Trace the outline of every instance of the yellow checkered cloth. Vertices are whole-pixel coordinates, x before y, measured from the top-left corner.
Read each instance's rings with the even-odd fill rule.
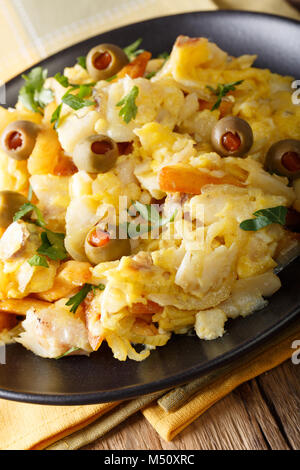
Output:
[[[54,53],[71,45],[98,34],[124,25],[155,17],[199,10],[215,10],[219,8],[230,9],[250,9],[256,11],[264,11],[300,19],[300,14],[283,0],[253,0],[249,2],[242,2],[238,0],[127,0],[116,0],[112,1],[100,0],[0,0],[0,81],[4,82],[28,68],[34,64]]]

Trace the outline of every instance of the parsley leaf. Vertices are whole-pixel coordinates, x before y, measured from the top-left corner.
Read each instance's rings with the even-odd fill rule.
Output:
[[[125,123],[129,124],[131,120],[136,118],[138,110],[138,109],[136,105],[136,98],[138,97],[139,93],[139,88],[136,86],[134,86],[129,94],[124,97],[117,105],[117,107],[121,107],[121,109],[119,115],[124,118]]]
[[[72,353],[80,350],[80,348],[76,347],[72,347],[72,348],[62,355],[54,359],[59,360],[63,358],[71,355]]]
[[[15,215],[12,221],[16,222],[32,212],[36,212],[35,213],[37,217],[37,221],[31,221],[45,230],[41,234],[41,238],[42,244],[37,251],[37,255],[36,255],[28,261],[31,266],[41,266],[49,268],[46,258],[47,257],[52,260],[57,261],[61,261],[67,258],[68,254],[65,248],[64,242],[65,236],[64,234],[52,232],[50,229],[45,228],[46,224],[43,215],[39,208],[35,205],[31,203],[25,203]]]
[[[40,210],[37,206],[31,203],[25,203],[14,216],[13,221],[16,222],[21,219],[25,217],[25,216],[33,211],[34,212],[35,212],[37,218],[37,222],[35,223],[41,227],[45,227],[45,221],[41,211]]]
[[[96,83],[92,83],[80,85],[75,85],[70,83],[68,78],[60,73],[57,73],[54,78],[65,88],[69,88],[69,89],[62,98],[62,101],[73,109],[78,110],[82,108],[87,106],[91,106],[95,104],[93,101],[83,100],[92,93],[92,88]],[[54,129],[57,129],[59,126],[62,108],[62,102],[56,109],[52,115],[51,121],[54,125]],[[70,92],[79,90],[77,95],[72,95]]]
[[[54,123],[54,129],[57,129],[59,125],[60,121],[60,119],[62,108],[62,104],[60,104],[56,109],[52,115],[51,122],[52,123]]]
[[[213,111],[219,108],[222,102],[222,100],[230,91],[234,91],[238,85],[242,84],[244,80],[240,80],[229,84],[219,84],[215,90],[212,86],[207,86],[207,88],[211,90],[218,98],[211,111]]]
[[[104,291],[105,287],[102,283],[97,286],[89,284],[85,284],[82,288],[77,294],[70,298],[66,305],[71,307],[70,311],[75,314],[81,304],[86,298],[90,292],[96,293],[96,290]]]
[[[42,244],[37,251],[38,255],[46,256],[50,259],[56,261],[61,261],[67,258],[68,256],[64,243],[65,235],[60,233],[55,233],[47,229],[41,235]]]
[[[130,61],[131,61],[137,57],[139,55],[144,52],[144,49],[138,49],[143,40],[142,38],[139,38],[132,44],[123,49],[125,50],[124,51]]]
[[[86,56],[81,56],[77,58],[77,62],[82,68],[86,70],[87,69],[86,62]]]
[[[46,106],[53,101],[53,94],[51,90],[43,87],[47,78],[47,70],[44,70],[40,67],[36,67],[29,72],[28,75],[23,75],[22,77],[25,81],[25,85],[21,88],[19,94],[19,98],[22,104],[28,109],[34,112],[38,112],[42,114],[42,109]]]
[[[178,211],[176,211],[170,219],[164,219],[156,208],[152,205],[145,205],[139,202],[134,202],[132,205],[140,215],[147,223],[145,224],[138,224],[134,221],[130,223],[125,223],[120,225],[119,229],[122,236],[127,235],[128,238],[135,238],[137,234],[142,235],[146,233],[150,233],[154,230],[161,228],[169,223],[174,222]],[[130,215],[130,209],[129,212]]]
[[[69,79],[65,76],[63,75],[59,72],[54,76],[55,80],[59,83],[65,88],[67,88],[71,86],[70,82],[69,84]]]
[[[94,101],[86,100],[85,100],[79,96],[74,95],[70,94],[66,94],[62,99],[63,103],[66,104],[73,109],[77,111],[78,110],[83,108],[85,107],[92,106],[96,103]]]
[[[33,267],[42,267],[49,268],[49,265],[45,256],[35,255],[30,259],[28,261],[29,265]]]
[[[115,76],[110,77],[105,80],[107,82],[111,82],[116,79],[117,79],[117,75],[113,75]]]
[[[154,77],[157,73],[158,72],[156,72],[152,71],[154,72],[148,72],[150,73],[146,74],[145,78],[149,80]]]
[[[168,52],[164,52],[158,55],[159,60],[160,59],[165,59],[165,60],[169,59],[170,55]]]
[[[283,206],[277,206],[277,207],[259,210],[253,214],[256,218],[254,219],[250,219],[245,221],[240,224],[240,228],[245,231],[257,231],[274,223],[277,223],[284,226],[286,224],[287,208]]]

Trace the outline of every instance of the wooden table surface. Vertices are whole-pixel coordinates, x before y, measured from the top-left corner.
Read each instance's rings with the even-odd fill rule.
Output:
[[[106,436],[92,445],[88,446],[85,450],[221,450],[300,450],[300,365],[293,365],[290,360],[282,365],[241,386],[229,395],[216,404],[171,442],[164,442],[139,412]]]

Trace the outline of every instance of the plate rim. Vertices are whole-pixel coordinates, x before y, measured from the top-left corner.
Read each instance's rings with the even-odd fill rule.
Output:
[[[4,388],[0,388],[0,399],[17,402],[57,406],[89,405],[131,399],[143,395],[147,395],[156,392],[170,389],[188,382],[209,372],[213,369],[226,365],[238,357],[242,357],[259,346],[266,340],[271,339],[279,330],[293,321],[300,314],[300,305],[297,305],[288,315],[277,322],[271,327],[265,329],[252,339],[243,343],[224,354],[208,361],[204,364],[200,366],[194,366],[182,372],[172,376],[145,384],[126,386],[122,388],[107,391],[74,393],[65,394],[18,392],[9,390]],[[185,17],[193,15],[202,16],[240,16],[258,18],[271,18],[280,22],[284,22],[295,25],[300,25],[300,21],[274,14],[255,12],[240,10],[221,10],[195,11],[178,14],[162,16],[145,20],[140,22],[134,22],[121,27],[108,30],[96,35],[83,40],[57,52],[34,64],[5,83],[5,85],[11,85],[21,77],[22,73],[25,73],[36,66],[42,65],[47,61],[54,60],[63,53],[74,48],[75,49],[89,41],[93,41],[103,34],[108,34],[112,32],[125,30],[126,28],[141,24],[150,23],[164,19],[171,19],[175,17]]]

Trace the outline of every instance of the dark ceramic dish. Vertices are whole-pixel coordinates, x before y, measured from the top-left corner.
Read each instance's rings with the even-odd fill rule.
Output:
[[[40,359],[16,344],[7,348],[7,364],[0,366],[0,397],[18,401],[58,405],[90,404],[125,399],[169,388],[188,381],[237,358],[263,343],[295,318],[300,311],[299,260],[288,267],[281,275],[283,288],[270,299],[268,307],[245,319],[240,318],[227,325],[227,334],[221,339],[210,342],[201,341],[195,337],[183,336],[174,336],[168,345],[152,353],[149,359],[141,363],[130,361],[122,363],[114,359],[108,347],[104,346],[89,358],[83,357],[72,357],[57,361]],[[144,38],[143,46],[156,54],[170,49],[178,34],[207,37],[232,55],[251,54],[259,54],[257,65],[285,75],[292,75],[299,79],[300,57],[298,48],[300,31],[299,22],[273,16],[243,12],[220,11],[195,13],[162,18],[148,21],[112,31],[84,42],[61,52],[45,60],[41,65],[49,70],[50,76],[75,63],[76,58],[86,53],[96,44],[108,42],[126,46],[140,37]],[[7,84],[7,105],[15,105],[22,78],[18,77]]]

